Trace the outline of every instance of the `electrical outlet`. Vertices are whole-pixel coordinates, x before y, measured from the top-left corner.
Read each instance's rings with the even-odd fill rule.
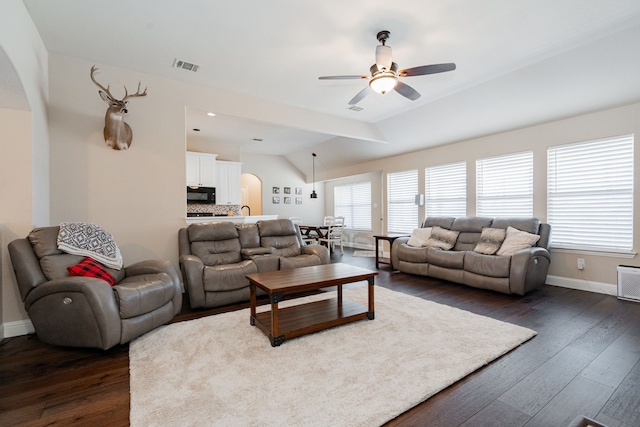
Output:
[[[578,258],[577,261],[577,267],[579,270],[583,270],[585,267],[585,260],[581,258]]]

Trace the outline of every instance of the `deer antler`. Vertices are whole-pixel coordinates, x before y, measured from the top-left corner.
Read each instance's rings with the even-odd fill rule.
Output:
[[[125,85],[124,89],[125,87],[125,95],[123,99],[122,100],[123,102],[129,98],[132,97],[138,97],[145,96],[147,95],[146,90],[147,92],[147,88],[146,86],[143,92],[144,93],[140,93],[140,87],[141,83],[139,81],[138,85],[137,92],[134,94],[129,95],[127,89]]]
[[[94,65],[93,67],[92,65],[90,76],[92,81],[100,88],[112,99],[114,99],[113,95],[111,94],[109,89],[109,85],[105,88],[102,84],[98,83],[94,77],[95,71],[96,73],[99,69]]]

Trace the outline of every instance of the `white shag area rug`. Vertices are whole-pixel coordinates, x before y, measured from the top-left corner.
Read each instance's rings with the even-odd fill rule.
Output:
[[[130,346],[131,426],[368,426],[381,425],[536,335],[532,330],[382,288],[375,287],[375,320],[363,320],[287,341],[278,347],[271,347],[269,339],[259,330],[249,324],[249,309],[163,326],[133,341]],[[367,286],[344,288],[344,298],[366,305]],[[335,292],[303,298],[312,300],[334,297]],[[293,301],[284,301],[279,306],[284,307]]]

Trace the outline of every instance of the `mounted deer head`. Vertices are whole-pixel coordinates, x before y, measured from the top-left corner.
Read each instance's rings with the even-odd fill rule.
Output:
[[[137,92],[129,95],[125,85],[125,96],[120,100],[117,99],[110,93],[109,84],[106,88],[95,80],[94,74],[99,70],[94,65],[90,72],[91,80],[102,90],[99,90],[99,95],[109,106],[106,112],[105,119],[105,126],[103,131],[105,142],[108,146],[116,150],[124,150],[128,149],[132,141],[132,131],[130,126],[124,121],[124,117],[128,112],[127,106],[129,98],[136,97],[146,96],[146,86],[142,93],[140,93],[140,83],[139,81]]]

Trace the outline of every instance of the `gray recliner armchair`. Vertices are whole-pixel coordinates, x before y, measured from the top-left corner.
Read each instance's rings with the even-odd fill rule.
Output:
[[[80,263],[86,256],[69,254],[58,250],[57,239],[60,226],[35,228],[26,238],[13,240],[8,246],[10,256],[21,296],[26,310],[38,336],[42,341],[53,345],[107,349],[118,344],[123,344],[169,321],[180,312],[182,304],[182,292],[179,273],[170,261],[151,260],[139,262],[118,270],[104,267],[115,279],[115,286],[99,278],[70,275],[67,269]]]

